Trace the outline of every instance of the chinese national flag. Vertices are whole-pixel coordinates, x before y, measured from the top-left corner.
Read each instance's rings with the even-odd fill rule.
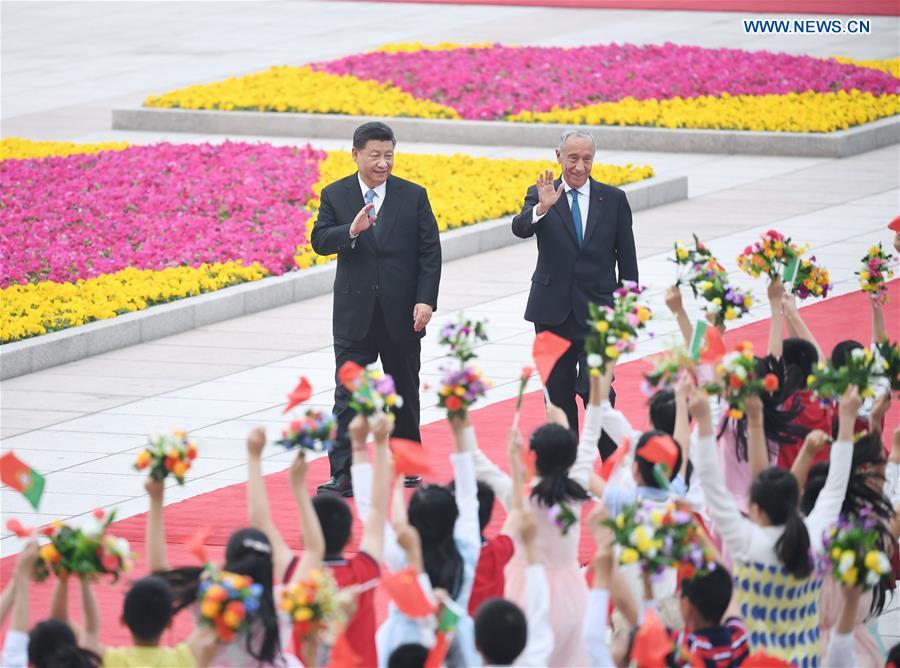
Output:
[[[360,664],[360,660],[354,651],[346,635],[346,632],[342,632],[337,638],[330,652],[328,662],[326,668],[357,668]]]
[[[533,355],[534,361],[543,384],[546,385],[550,374],[558,360],[571,346],[571,342],[549,331],[544,331],[537,334],[533,346]]]
[[[45,478],[16,457],[12,451],[0,457],[0,480],[20,492],[37,510],[42,495],[45,483]]]
[[[283,412],[286,413],[294,407],[308,400],[312,393],[312,387],[308,379],[302,375],[297,386],[288,396],[288,403]]]
[[[630,440],[626,437],[619,446],[606,460],[602,461],[598,474],[604,481],[608,481],[611,476],[630,448]]]
[[[407,439],[397,438],[392,438],[389,443],[393,456],[395,471],[396,475],[426,475],[432,472],[428,459],[427,454],[421,444]]]
[[[405,568],[382,577],[381,583],[391,599],[401,612],[412,618],[419,618],[426,617],[435,613],[436,607],[429,599],[419,584],[415,571],[411,568]]]

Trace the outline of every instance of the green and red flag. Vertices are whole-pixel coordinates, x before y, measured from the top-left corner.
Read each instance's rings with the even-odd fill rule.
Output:
[[[0,458],[0,479],[5,484],[22,493],[35,509],[38,509],[45,483],[45,478],[16,457],[11,450]]]

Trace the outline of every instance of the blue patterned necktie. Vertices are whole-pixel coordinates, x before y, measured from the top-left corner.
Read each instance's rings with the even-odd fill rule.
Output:
[[[369,189],[365,194],[365,197],[364,197],[366,204],[370,204],[374,202],[373,201],[376,195],[375,191],[373,189]],[[374,214],[374,209],[373,212]]]
[[[581,247],[583,242],[583,234],[582,221],[578,197],[578,191],[572,188],[569,192],[572,196],[571,212],[578,246]]]

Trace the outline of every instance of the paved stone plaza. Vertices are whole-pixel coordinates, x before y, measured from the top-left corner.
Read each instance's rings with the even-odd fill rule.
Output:
[[[454,41],[567,46],[599,42],[678,43],[860,58],[896,58],[900,41],[900,20],[875,17],[870,36],[747,36],[740,28],[741,14],[318,2],[42,3],[4,2],[2,8],[2,136],[89,142],[118,140],[134,143],[223,141],[227,137],[111,131],[110,111],[138,105],[149,94],[281,64],[299,64],[361,51],[394,41]],[[246,479],[244,437],[251,427],[263,423],[272,435],[283,428],[282,401],[302,371],[315,387],[314,405],[330,409],[334,384],[330,296],[322,296],[4,381],[0,391],[3,449],[13,448],[48,480],[39,515],[14,490],[2,490],[2,556],[18,552],[20,542],[5,529],[6,519],[13,515],[29,526],[84,515],[99,505],[119,508],[119,518],[147,510],[141,476],[130,467],[148,432],[179,426],[189,430],[204,446],[187,485],[167,491],[169,503]],[[686,175],[690,199],[635,214],[634,225],[642,282],[649,284],[657,338],[639,349],[642,356],[659,349],[676,327],[662,303],[662,293],[675,277],[669,258],[673,242],[696,232],[719,256],[732,260],[751,238],[771,227],[811,243],[811,251],[832,271],[836,296],[858,289],[853,273],[870,244],[890,241],[884,225],[900,211],[900,148],[896,145],[844,159],[599,151],[598,162],[651,164],[659,176]],[[522,317],[536,250],[533,243],[520,244],[444,264],[438,313],[423,346],[423,380],[433,386],[439,375],[435,328],[459,309],[489,319],[490,340],[478,358],[494,383],[489,402],[515,396],[519,370],[529,354],[534,329]],[[406,152],[461,153],[489,157],[551,159],[552,149],[404,143],[400,135],[397,160]],[[900,641],[896,597],[880,622],[886,646]],[[430,391],[423,394],[423,423],[444,417]],[[286,468],[290,454],[269,455],[264,472]],[[310,140],[316,148],[349,149],[348,140]],[[733,280],[763,296],[765,286],[735,272]],[[275,144],[304,144],[301,138],[258,137]],[[750,321],[768,316],[765,303],[754,306]]]

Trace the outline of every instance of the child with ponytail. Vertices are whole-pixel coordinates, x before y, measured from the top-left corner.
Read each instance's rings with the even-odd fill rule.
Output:
[[[805,519],[798,513],[799,488],[796,478],[784,469],[768,468],[757,475],[751,484],[749,498],[749,519],[742,516],[734,498],[724,485],[715,450],[715,437],[706,395],[695,388],[690,405],[691,413],[698,421],[698,442],[694,452],[694,465],[702,483],[712,517],[732,558],[737,596],[750,636],[751,649],[764,651],[800,666],[818,666],[821,657],[819,599],[822,580],[814,571],[814,557],[823,551],[823,532],[838,518],[847,488],[851,468],[853,427],[861,402],[858,392],[852,385],[841,399],[839,434],[831,449],[829,470],[825,484],[814,507]]]

